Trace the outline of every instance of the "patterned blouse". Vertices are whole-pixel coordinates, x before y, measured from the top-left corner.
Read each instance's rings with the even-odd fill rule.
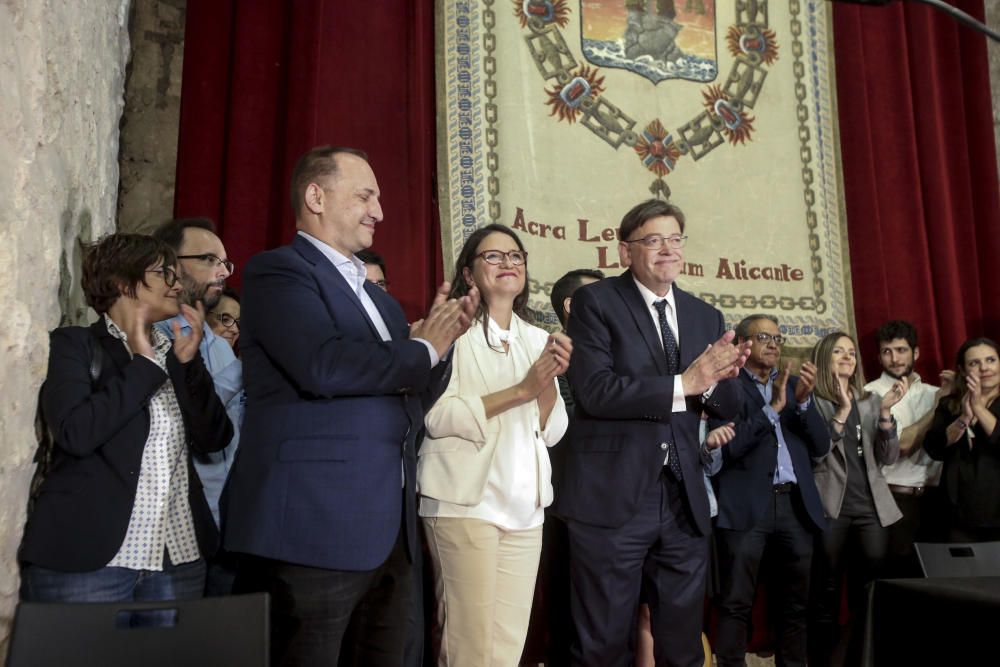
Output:
[[[164,569],[165,557],[174,565],[195,561],[200,557],[189,500],[188,457],[183,420],[172,382],[167,379],[149,400],[148,406],[150,426],[141,461],[136,495],[126,535],[118,553],[107,565],[135,570],[160,571]],[[151,338],[156,364],[166,371],[166,360],[172,346],[171,341],[154,327]],[[123,342],[132,355],[126,335],[105,313],[105,320],[109,333]]]

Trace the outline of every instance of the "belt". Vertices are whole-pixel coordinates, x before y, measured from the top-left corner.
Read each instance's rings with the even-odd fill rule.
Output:
[[[794,488],[795,484],[791,482],[786,482],[779,484],[773,485],[773,492],[776,494],[782,494],[791,493]]]
[[[892,493],[917,497],[923,496],[926,487],[920,486],[909,486],[889,484],[889,488]]]

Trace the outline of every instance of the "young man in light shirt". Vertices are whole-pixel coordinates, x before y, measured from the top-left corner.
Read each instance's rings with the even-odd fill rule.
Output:
[[[936,529],[936,518],[941,506],[937,488],[941,472],[941,463],[932,460],[922,448],[922,440],[931,423],[938,400],[949,392],[952,376],[947,370],[942,375],[942,388],[925,383],[914,370],[914,364],[919,357],[916,329],[908,321],[894,320],[884,324],[876,334],[883,375],[866,385],[866,389],[881,395],[890,389],[895,381],[906,377],[909,383],[909,391],[892,409],[900,436],[900,459],[892,465],[884,467],[883,471],[893,496],[904,518],[890,526],[889,549],[885,575],[897,577],[917,577],[922,576],[913,546],[914,541],[934,539]]]

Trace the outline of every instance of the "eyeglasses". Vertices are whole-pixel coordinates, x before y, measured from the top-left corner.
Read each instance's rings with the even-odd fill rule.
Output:
[[[780,346],[782,345],[785,339],[782,335],[772,335],[763,331],[752,335],[755,340],[765,345],[773,341],[775,345]]]
[[[240,326],[240,320],[227,313],[217,313],[213,311],[209,311],[209,314],[219,321],[225,328],[230,328],[235,325],[238,329]]]
[[[147,270],[146,273],[155,273],[160,274],[167,287],[173,287],[177,281],[177,273],[171,266],[163,266],[156,269]]]
[[[639,239],[625,241],[629,244],[636,243],[640,243],[647,248],[653,250],[660,250],[665,243],[669,248],[677,250],[684,247],[688,236],[684,235],[679,235],[665,236],[658,234],[651,234]]]
[[[509,260],[510,264],[517,266],[524,265],[527,260],[528,252],[517,250],[506,252],[495,250],[486,250],[474,256],[474,258],[481,258],[487,263],[493,265],[499,265],[503,263],[505,257]]]
[[[213,268],[219,266],[224,266],[231,276],[234,272],[235,266],[233,262],[226,259],[222,259],[215,255],[210,253],[189,255],[178,255],[176,259],[182,259],[199,260]]]
[[[388,286],[388,282],[383,279],[377,280],[365,279],[369,282],[376,285],[382,289],[387,291]]]

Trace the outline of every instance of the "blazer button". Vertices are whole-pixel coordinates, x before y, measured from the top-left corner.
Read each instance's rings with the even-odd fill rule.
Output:
[[[665,442],[661,443],[660,442],[660,446],[661,450],[667,450],[668,448],[668,444]]]

